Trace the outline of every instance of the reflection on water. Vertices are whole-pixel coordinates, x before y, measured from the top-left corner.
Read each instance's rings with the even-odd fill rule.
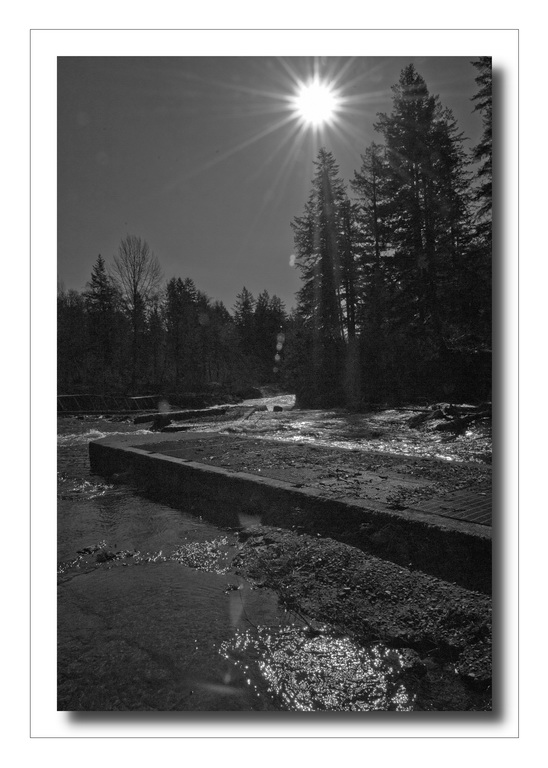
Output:
[[[376,645],[366,649],[358,646],[347,637],[340,637],[326,631],[308,631],[303,627],[288,626],[277,631],[265,626],[239,633],[221,646],[220,652],[227,659],[232,659],[245,674],[251,674],[251,670],[258,669],[268,685],[268,691],[290,711],[409,711],[413,710],[414,696],[407,691],[401,679],[406,670],[406,660],[399,652]]]
[[[213,571],[219,574],[227,573],[229,569],[228,554],[226,548],[228,544],[227,536],[216,540],[205,542],[193,542],[181,546],[176,549],[171,558],[180,563],[199,570]]]
[[[340,410],[294,410],[295,398],[291,395],[277,397],[246,401],[244,405],[251,407],[266,406],[268,410],[249,413],[238,419],[232,419],[229,411],[225,416],[208,422],[200,421],[186,424],[194,431],[214,431],[230,434],[249,434],[256,438],[336,447],[360,451],[372,451],[414,457],[434,458],[457,462],[491,463],[492,447],[492,433],[490,419],[480,420],[470,425],[463,434],[436,431],[434,421],[419,428],[410,427],[409,422],[421,409],[409,407],[357,413]],[[283,412],[272,412],[275,405],[283,408]]]
[[[408,423],[414,412],[407,409],[394,409],[362,414],[332,411],[289,411],[277,414],[269,413],[258,413],[238,427],[238,431],[262,438],[319,445],[356,450],[379,452],[409,456],[444,459],[448,461],[490,463],[492,447],[491,424],[487,421],[479,422],[460,435],[442,433],[433,429],[418,429],[410,427]]]

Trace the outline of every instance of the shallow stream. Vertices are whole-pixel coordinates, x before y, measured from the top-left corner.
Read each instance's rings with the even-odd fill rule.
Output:
[[[58,710],[108,711],[113,710],[289,711],[306,710],[366,711],[371,710],[413,710],[414,696],[401,681],[405,662],[398,652],[376,644],[364,649],[327,626],[320,626],[285,609],[273,592],[245,581],[230,565],[239,547],[238,530],[223,530],[195,515],[182,504],[175,508],[145,497],[127,483],[111,484],[89,472],[88,441],[113,433],[145,433],[128,421],[74,417],[58,419]]]

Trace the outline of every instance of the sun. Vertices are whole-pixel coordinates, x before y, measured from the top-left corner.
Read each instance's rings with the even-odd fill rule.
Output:
[[[328,84],[317,79],[305,85],[302,85],[294,103],[296,111],[300,118],[307,124],[318,127],[333,120],[338,105],[336,96]]]

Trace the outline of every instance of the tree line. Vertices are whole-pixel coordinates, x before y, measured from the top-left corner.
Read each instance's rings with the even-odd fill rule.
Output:
[[[404,68],[393,90],[392,112],[379,114],[375,129],[380,137],[361,154],[361,165],[347,185],[340,177],[335,156],[325,148],[318,150],[311,190],[302,214],[292,220],[296,264],[303,278],[294,309],[288,315],[281,300],[265,290],[255,298],[244,286],[231,311],[199,290],[190,278],[172,278],[162,287],[159,264],[145,241],[133,234],[124,238],[110,268],[100,255],[94,265],[85,291],[58,291],[58,393],[96,392],[134,394],[198,391],[215,382],[231,388],[277,382],[296,394],[298,403],[305,407],[358,406],[369,403],[430,398],[491,399],[491,323],[492,81],[491,58],[475,59],[477,91],[471,105],[483,118],[481,141],[469,151],[452,112],[430,93],[422,76],[410,65]]]
[[[478,90],[473,100],[484,121],[481,142],[468,153],[464,150],[464,138],[450,109],[444,107],[437,96],[430,95],[426,83],[411,64],[403,69],[393,90],[392,113],[379,113],[375,129],[383,140],[371,143],[361,156],[361,166],[350,181],[350,192],[341,178],[334,155],[323,147],[317,155],[311,191],[303,213],[292,221],[297,262],[302,279],[288,345],[288,376],[301,404],[321,407],[422,397],[464,397],[489,399],[491,382],[491,58],[481,58],[473,62]]]
[[[173,277],[163,286],[159,264],[146,241],[135,235],[127,235],[121,242],[112,265],[108,266],[102,256],[98,256],[92,268],[91,278],[83,292],[58,290],[58,394],[96,393],[136,395],[203,391],[214,383],[235,390],[280,380],[279,366],[276,359],[286,312],[281,299],[263,290],[256,299],[245,286],[236,298],[232,314],[221,301],[214,301],[196,287],[192,279]]]

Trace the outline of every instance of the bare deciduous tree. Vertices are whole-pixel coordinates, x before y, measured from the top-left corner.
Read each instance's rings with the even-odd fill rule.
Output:
[[[120,243],[118,253],[114,258],[113,276],[123,298],[127,311],[131,314],[139,307],[149,302],[158,288],[162,276],[160,266],[157,260],[146,241],[137,236],[128,234]]]
[[[130,320],[132,329],[131,384],[132,390],[135,391],[139,365],[140,335],[146,320],[146,314],[147,308],[158,289],[162,275],[159,263],[150,248],[146,241],[137,236],[128,234],[120,243],[118,253],[114,258],[114,266],[112,272],[112,277],[120,292],[125,310]]]

